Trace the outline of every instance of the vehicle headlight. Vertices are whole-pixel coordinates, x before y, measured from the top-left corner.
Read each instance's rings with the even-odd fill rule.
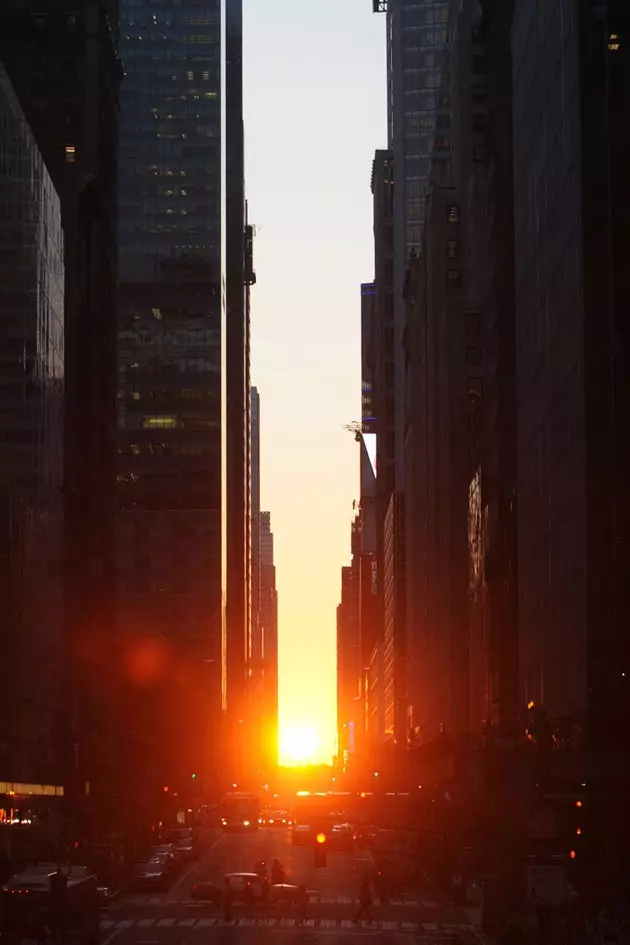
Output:
[[[243,825],[247,827],[248,826],[250,825],[250,821],[248,820],[244,820],[243,823]]]

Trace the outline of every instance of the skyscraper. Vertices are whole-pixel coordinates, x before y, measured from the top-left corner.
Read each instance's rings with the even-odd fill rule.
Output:
[[[625,483],[628,477],[627,420],[630,408],[628,307],[630,284],[627,266],[630,139],[626,110],[630,65],[628,5],[610,0],[595,5],[551,0],[542,15],[533,0],[515,5],[512,26],[514,161],[515,294],[518,419],[518,480],[519,696],[521,708],[532,702],[543,706],[565,738],[582,741],[595,750],[628,750],[627,717],[630,697],[624,669],[629,657],[630,583],[628,579],[630,502]]]
[[[276,586],[276,576],[273,534],[271,530],[271,513],[263,510],[260,514],[260,548],[261,596],[260,615],[263,665],[263,762],[269,768],[277,765],[278,751],[278,596]]]
[[[116,789],[119,768],[113,748],[117,705],[110,674],[115,610],[115,520],[117,205],[118,90],[122,74],[109,15],[114,5],[107,0],[79,0],[69,7],[65,0],[7,0],[2,6],[0,53],[60,199],[65,248],[64,320],[64,485],[66,617],[71,735],[67,741],[67,781],[74,818],[90,807],[97,817],[103,812],[104,797]]]
[[[199,771],[204,781],[216,777],[222,715],[231,699],[231,636],[226,623],[229,593],[241,608],[246,598],[243,567],[229,567],[232,534],[242,550],[246,547],[248,409],[239,391],[245,380],[245,207],[243,194],[240,65],[240,3],[186,0],[172,9],[136,0],[120,0],[120,46],[127,74],[121,101],[120,311],[119,496],[120,630],[132,653],[157,644],[166,659],[157,673],[145,682],[160,723],[145,721],[136,700],[136,776],[153,775],[155,785]],[[242,535],[236,528],[227,485],[239,491]],[[139,691],[134,679],[129,690]]]
[[[403,345],[405,310],[403,294],[410,250],[420,250],[426,210],[426,201],[432,179],[447,180],[450,146],[448,100],[442,89],[442,74],[447,55],[449,0],[390,0],[386,3],[375,4],[376,9],[387,9],[388,99],[388,145],[397,172],[393,200],[393,291],[395,350],[396,487],[402,490],[404,483],[403,439],[405,384]]]
[[[3,721],[0,743],[0,769],[3,781],[31,784],[35,794],[39,785],[64,785],[62,732],[65,704],[65,676],[63,582],[63,395],[64,373],[64,259],[60,200],[7,75],[0,62],[0,562],[0,715]]]

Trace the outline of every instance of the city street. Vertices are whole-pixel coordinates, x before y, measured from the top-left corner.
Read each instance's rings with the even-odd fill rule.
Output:
[[[329,852],[327,868],[314,868],[312,847],[292,845],[289,830],[260,829],[256,834],[227,833],[209,841],[199,861],[187,869],[168,893],[127,894],[115,900],[102,920],[102,945],[199,945],[213,941],[246,945],[263,942],[282,945],[319,942],[329,945],[356,942],[359,935],[378,945],[420,941],[427,945],[451,945],[459,933],[463,945],[473,945],[474,937],[464,913],[437,901],[435,891],[428,885],[419,889],[416,895],[382,906],[376,902],[373,909],[373,922],[357,925],[353,922],[361,876],[371,866],[367,851]],[[287,874],[287,882],[305,885],[310,893],[302,929],[298,926],[297,907],[272,904],[265,909],[258,905],[248,912],[236,905],[233,922],[226,922],[219,910],[207,904],[196,903],[189,897],[193,882],[209,879],[222,886],[225,872],[252,871],[255,862],[262,859],[269,863],[275,856],[282,862]]]

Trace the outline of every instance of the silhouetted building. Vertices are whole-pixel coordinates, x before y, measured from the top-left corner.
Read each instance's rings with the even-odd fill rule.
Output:
[[[0,637],[2,652],[0,663],[0,781],[27,783],[35,794],[41,784],[64,785],[66,775],[62,743],[66,676],[63,582],[64,578],[63,505],[64,266],[60,200],[7,75],[0,62]]]
[[[449,245],[459,243],[461,211],[459,195],[454,189],[435,187],[427,203],[426,235],[420,255],[412,262],[407,289],[407,395],[405,511],[407,614],[407,683],[409,698],[408,720],[410,737],[419,744],[443,732],[462,734],[468,730],[468,566],[467,521],[468,495],[467,378],[480,372],[481,350],[469,340],[470,325],[463,298],[463,270],[460,258],[450,256]]]
[[[222,712],[226,705],[228,543],[226,477],[229,459],[226,419],[229,380],[226,368],[228,333],[226,309],[228,188],[224,167],[228,133],[222,117],[222,67],[227,57],[226,25],[218,0],[210,0],[202,7],[190,0],[170,9],[135,0],[120,0],[120,46],[127,76],[121,94],[120,200],[119,411],[119,624],[132,668],[146,650],[157,653],[156,669],[144,679],[129,678],[130,777],[136,779],[139,793],[160,792],[163,785],[189,784],[190,772],[198,773],[201,786],[216,780],[222,735]]]
[[[341,568],[341,601],[337,609],[337,693],[338,765],[341,771],[347,771],[357,747],[357,735],[361,727],[362,709],[360,698],[362,686],[362,670],[360,632],[359,595],[360,579],[359,571],[360,553],[360,523],[358,515],[352,524],[351,539],[352,564]]]
[[[449,0],[389,0],[388,4],[377,4],[376,9],[387,8],[388,64],[388,145],[397,172],[393,200],[393,278],[396,438],[396,489],[404,489],[404,404],[406,387],[403,342],[405,323],[404,289],[410,250],[420,250],[426,213],[426,202],[432,179],[447,180],[450,146],[448,99],[441,89],[442,70],[447,57]]]
[[[276,587],[276,575],[273,534],[271,530],[271,517],[269,512],[261,511],[260,516],[260,619],[262,650],[263,678],[262,693],[263,691],[262,713],[258,704],[254,708],[257,715],[261,715],[263,720],[262,733],[263,755],[263,765],[267,770],[272,769],[277,765],[278,755],[278,595]]]
[[[225,58],[226,228],[226,291],[227,295],[226,332],[227,516],[227,606],[226,675],[225,684],[228,730],[226,742],[230,747],[236,780],[242,780],[239,769],[248,772],[251,748],[248,739],[248,685],[251,653],[251,513],[250,310],[250,290],[255,281],[253,265],[253,228],[248,224],[244,180],[243,76],[242,54],[243,42],[242,0],[225,0]]]
[[[407,744],[407,697],[405,624],[406,620],[406,574],[404,553],[405,545],[405,524],[404,499],[403,494],[392,492],[384,523],[383,584],[383,644],[382,648],[383,696],[383,721],[385,738],[402,747]]]
[[[514,321],[514,264],[511,91],[510,5],[498,2],[484,4],[483,14],[476,0],[454,6],[451,23],[451,90],[454,155],[452,170],[461,192],[469,195],[463,212],[463,239],[454,249],[466,264],[467,343],[481,349],[481,364],[467,375],[469,507],[469,607],[470,729],[477,732],[487,726],[513,732],[518,717],[517,670],[518,657],[516,592],[517,546],[515,356]]]
[[[65,341],[64,506],[66,549],[66,618],[71,692],[72,740],[74,744],[67,780],[74,796],[73,813],[79,812],[79,797],[100,811],[103,797],[114,790],[120,773],[113,748],[117,703],[111,678],[115,593],[114,529],[115,521],[116,368],[117,198],[118,93],[122,73],[107,12],[112,8],[102,0],[80,0],[69,8],[65,0],[51,0],[43,5],[35,0],[8,0],[3,4],[0,53],[60,198],[65,245]]]
[[[260,539],[260,396],[256,387],[252,387],[250,392],[251,404],[251,647],[250,645],[252,663],[254,667],[262,658],[262,635],[260,619],[260,591],[261,548]]]
[[[630,192],[630,131],[627,119],[627,98],[630,78],[629,7],[613,0],[594,5],[549,0],[542,17],[534,0],[524,0],[515,6],[512,28],[514,156],[515,281],[518,425],[518,476],[519,700],[522,711],[530,701],[544,707],[559,735],[603,751],[628,750],[629,690],[626,669],[630,655],[630,587],[629,574],[630,520],[628,418],[630,413],[629,334],[630,271],[627,262]]]

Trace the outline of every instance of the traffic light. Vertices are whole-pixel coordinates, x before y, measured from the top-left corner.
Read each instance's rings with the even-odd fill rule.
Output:
[[[315,839],[314,858],[314,867],[327,867],[327,836],[323,833],[318,833]]]
[[[191,777],[194,781],[197,777],[197,775],[196,773],[192,773]]]

